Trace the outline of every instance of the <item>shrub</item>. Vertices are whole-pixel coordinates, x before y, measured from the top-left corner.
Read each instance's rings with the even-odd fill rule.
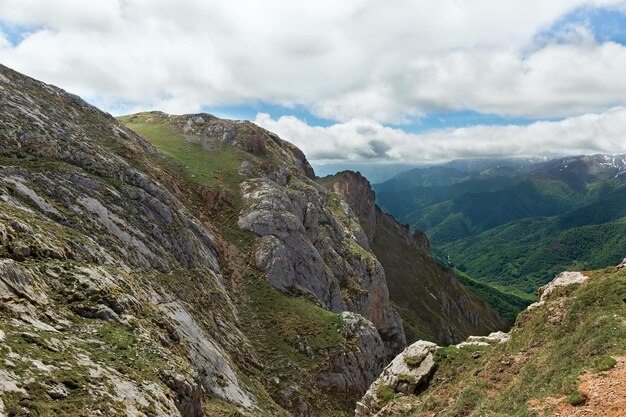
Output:
[[[395,396],[396,395],[396,391],[392,388],[386,385],[382,384],[377,389],[377,394],[379,398],[383,403],[387,403],[392,400]]]

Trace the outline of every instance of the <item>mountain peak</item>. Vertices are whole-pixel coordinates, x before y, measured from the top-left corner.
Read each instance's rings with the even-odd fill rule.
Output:
[[[330,184],[330,189],[341,196],[348,204],[354,213],[361,219],[373,224],[376,222],[376,215],[375,194],[370,183],[360,172],[348,171],[343,171],[329,178],[320,180],[322,184]]]
[[[385,213],[375,204],[375,194],[368,180],[358,172],[344,171],[333,175],[319,179],[320,184],[340,196],[358,218],[366,233],[369,247],[380,261],[384,269],[391,300],[398,308],[403,319],[404,326],[409,340],[413,341],[420,337],[446,344],[457,342],[473,333],[482,333],[505,328],[505,324],[490,307],[459,283],[452,271],[440,265],[432,258],[430,244],[425,234],[418,230],[411,234],[409,226],[398,223],[391,215]]]

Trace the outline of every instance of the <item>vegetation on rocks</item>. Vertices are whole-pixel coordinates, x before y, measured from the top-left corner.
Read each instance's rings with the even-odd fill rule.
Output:
[[[303,154],[294,146],[248,122],[224,121],[209,115],[171,116],[154,112],[121,118],[144,137],[74,96],[0,66],[0,259],[0,413],[12,416],[30,415],[195,416],[208,415],[346,415],[382,368],[390,342],[403,344],[402,328],[382,290],[382,284],[370,279],[366,259],[346,257],[345,233],[352,218],[336,219],[327,204],[327,194],[312,181],[313,173]],[[383,329],[391,329],[384,340],[370,321],[340,305],[331,307],[321,295],[293,287],[276,289],[258,264],[264,233],[239,226],[240,215],[254,213],[260,203],[282,204],[281,218],[268,218],[268,230],[285,220],[292,222],[280,237],[286,242],[292,238],[321,239],[317,244],[337,262],[325,268],[331,288],[350,275],[361,290],[344,296]],[[259,198],[257,186],[279,192]],[[288,256],[281,265],[303,265]],[[377,309],[363,296],[374,293]],[[362,290],[365,284],[379,287]]]
[[[375,195],[368,181],[358,173],[348,171],[320,179],[319,183],[329,189],[329,203],[337,217],[347,218],[348,210],[354,213],[359,221],[351,230],[359,230],[361,225],[373,254],[383,266],[390,298],[401,315],[408,343],[418,340],[431,340],[443,344],[459,342],[472,334],[486,334],[498,329],[503,329],[506,325],[489,306],[479,299],[482,294],[477,292],[478,297],[461,285],[451,270],[441,266],[431,257],[428,239],[421,232],[410,233],[408,227],[400,224],[392,217],[383,213],[375,203]],[[362,247],[352,243],[349,252],[359,256],[369,256]],[[503,301],[505,308],[510,306]]]
[[[555,410],[572,405],[580,406],[587,401],[595,405],[586,411],[614,415],[610,397],[622,398],[626,385],[599,385],[592,390],[586,390],[582,381],[597,373],[604,373],[607,378],[611,378],[611,372],[623,372],[611,366],[616,366],[615,357],[623,357],[626,353],[626,347],[617,341],[626,340],[626,312],[623,299],[626,292],[626,269],[611,267],[583,274],[589,278],[584,282],[555,288],[543,298],[543,302],[526,310],[519,315],[508,342],[487,344],[480,346],[469,344],[439,348],[434,355],[437,368],[426,389],[418,394],[394,398],[388,394],[387,399],[391,398],[377,415],[382,416],[398,415],[417,416],[425,415],[452,416],[462,415],[471,416],[489,415],[536,416],[552,415]]]

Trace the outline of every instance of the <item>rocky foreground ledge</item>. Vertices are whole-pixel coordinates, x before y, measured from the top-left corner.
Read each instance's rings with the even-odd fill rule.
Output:
[[[384,369],[382,373],[371,385],[360,401],[356,403],[355,417],[384,416],[393,414],[386,410],[394,403],[387,404],[391,399],[409,395],[416,395],[426,389],[437,368],[436,353],[441,347],[432,342],[420,340],[409,346],[401,353]],[[528,311],[543,306],[548,302],[548,296],[558,288],[584,283],[589,277],[580,272],[562,272],[554,280],[537,290],[540,300],[529,306]],[[469,336],[466,341],[450,346],[459,349],[470,346],[485,347],[509,342],[510,334],[499,331],[485,336]],[[626,258],[617,268],[626,267]],[[553,319],[552,314],[548,319],[551,324]],[[480,351],[473,354],[480,355]]]
[[[398,395],[412,395],[417,394],[427,386],[429,380],[436,370],[435,353],[441,347],[431,342],[420,340],[409,346],[390,363],[357,404],[355,411],[355,417],[365,417],[376,415],[376,410],[380,409],[381,402],[390,397]],[[492,333],[487,336],[471,336],[465,341],[453,346],[457,348],[468,346],[488,346],[493,344],[509,342],[509,334],[500,331]]]

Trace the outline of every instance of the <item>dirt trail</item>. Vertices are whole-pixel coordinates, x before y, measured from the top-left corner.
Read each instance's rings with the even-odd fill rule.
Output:
[[[626,357],[618,357],[616,366],[609,371],[597,373],[591,373],[581,376],[578,388],[581,393],[587,395],[588,399],[584,405],[574,407],[567,403],[566,399],[562,399],[551,416],[556,417],[626,417]]]

